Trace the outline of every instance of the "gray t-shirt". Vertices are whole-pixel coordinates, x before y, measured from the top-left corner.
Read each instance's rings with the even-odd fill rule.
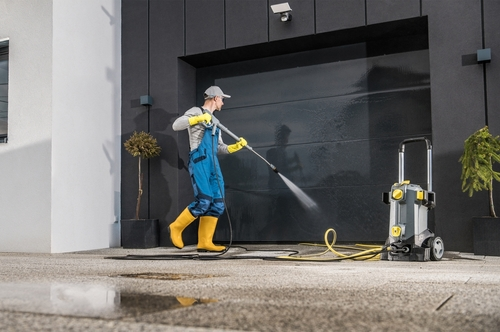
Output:
[[[195,116],[201,115],[202,111],[200,107],[193,107],[188,110],[181,116],[176,119],[172,125],[173,131],[180,131],[186,129],[188,130],[190,149],[192,151],[196,149],[200,144],[204,134],[206,128],[204,124],[200,123],[190,127],[189,118]],[[221,130],[219,132],[217,151],[218,154],[228,154],[227,145],[223,141],[221,135]]]

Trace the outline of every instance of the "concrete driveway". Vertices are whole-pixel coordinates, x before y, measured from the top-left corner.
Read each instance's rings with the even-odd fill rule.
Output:
[[[298,250],[301,254],[318,252],[323,249],[293,245],[246,245],[247,251],[238,247],[231,248],[225,259],[165,259],[160,255],[181,254],[189,255],[196,254],[195,247],[189,246],[181,250],[170,248],[131,250],[117,248],[65,254],[42,254],[0,253],[0,331],[400,331],[500,331],[500,257],[475,256],[469,253],[447,252],[441,261],[432,262],[352,261],[315,262],[265,259],[290,254],[289,250]],[[128,256],[128,258],[150,258],[146,259],[110,259],[123,258],[129,255],[146,255],[147,257]]]

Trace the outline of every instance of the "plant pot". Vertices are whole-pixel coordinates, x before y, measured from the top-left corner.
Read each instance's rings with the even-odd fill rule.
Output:
[[[121,239],[122,247],[128,249],[142,249],[158,247],[159,243],[159,219],[130,219],[128,220],[121,220]]]
[[[474,254],[477,255],[496,256],[500,256],[500,218],[484,217],[473,217],[473,238]]]

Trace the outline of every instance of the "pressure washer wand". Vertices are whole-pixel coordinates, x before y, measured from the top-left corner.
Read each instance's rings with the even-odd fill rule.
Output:
[[[221,124],[219,120],[214,117],[212,117],[212,122],[213,120],[214,126],[218,127],[227,134],[237,141],[241,140],[238,136],[231,132],[228,128]],[[255,154],[265,162],[269,165],[269,166],[275,173],[279,173],[278,169],[258,153],[250,146],[248,144],[244,147],[246,148]]]

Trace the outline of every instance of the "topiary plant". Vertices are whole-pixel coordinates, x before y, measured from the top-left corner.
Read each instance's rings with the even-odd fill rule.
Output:
[[[139,213],[141,201],[141,197],[143,192],[142,188],[143,184],[143,175],[141,165],[143,159],[148,159],[159,155],[162,149],[157,145],[157,140],[150,135],[150,134],[143,131],[139,132],[134,131],[130,138],[124,143],[125,149],[134,157],[138,157],[138,179],[139,177],[138,194],[136,208],[135,219],[139,219]]]
[[[493,199],[493,180],[500,181],[500,172],[494,171],[493,166],[496,162],[500,162],[500,136],[493,137],[489,132],[487,125],[467,138],[464,143],[464,150],[463,154],[459,160],[462,164],[462,174],[461,176],[463,192],[468,192],[470,197],[477,191],[485,189],[489,191],[489,208],[491,217],[497,217],[495,211]]]

